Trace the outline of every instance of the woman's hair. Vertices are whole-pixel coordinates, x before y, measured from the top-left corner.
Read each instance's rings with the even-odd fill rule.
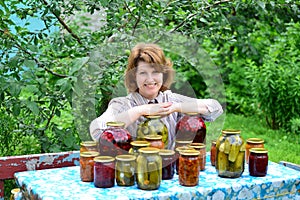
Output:
[[[173,82],[174,78],[174,74],[173,65],[170,59],[166,58],[163,51],[158,45],[150,43],[148,44],[144,43],[140,43],[133,47],[132,49],[128,59],[128,64],[127,68],[125,72],[125,85],[128,91],[130,92],[134,92],[138,91],[138,89],[136,81],[136,74],[138,63],[141,61],[151,64],[156,70],[163,73],[163,83],[161,89],[160,87],[160,91],[164,91],[170,89],[170,87]]]

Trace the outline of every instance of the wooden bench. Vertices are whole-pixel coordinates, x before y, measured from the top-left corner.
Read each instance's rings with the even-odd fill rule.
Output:
[[[68,152],[51,153],[39,154],[26,155],[16,156],[0,157],[0,200],[4,199],[4,180],[14,179],[14,173],[23,171],[34,170],[40,170],[54,168],[74,166],[79,166],[79,151],[70,151]]]
[[[285,161],[280,161],[279,164],[283,165],[290,168],[294,169],[298,171],[300,171],[300,165],[293,163]]]

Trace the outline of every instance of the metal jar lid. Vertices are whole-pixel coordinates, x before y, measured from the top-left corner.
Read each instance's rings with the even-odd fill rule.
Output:
[[[148,141],[132,141],[130,144],[133,146],[143,147],[147,147],[151,145],[150,144]]]
[[[264,142],[264,140],[260,138],[249,138],[245,141],[248,143],[257,144],[263,144]]]
[[[136,156],[132,155],[117,155],[115,158],[116,160],[121,161],[134,161],[136,158]]]
[[[159,153],[160,149],[152,147],[142,147],[144,148],[140,148],[138,151],[141,153],[147,153],[145,154],[150,153],[148,154],[153,153]]]
[[[111,162],[115,161],[115,158],[110,156],[98,156],[94,158],[94,161],[97,162],[103,162],[101,163]]]
[[[166,149],[162,149],[159,151],[159,155],[164,156],[171,156],[175,154],[175,151],[173,150]]]
[[[255,153],[259,153],[263,154],[268,153],[268,150],[264,148],[252,148],[248,151]]]
[[[95,151],[89,151],[85,152],[81,152],[80,154],[80,157],[95,157],[100,155],[100,153]]]
[[[222,134],[230,134],[228,135],[233,134],[239,134],[242,132],[240,130],[234,129],[224,129],[223,131],[222,129]]]
[[[200,154],[200,152],[196,150],[182,150],[184,151],[179,151],[180,155],[189,156],[199,156]]]

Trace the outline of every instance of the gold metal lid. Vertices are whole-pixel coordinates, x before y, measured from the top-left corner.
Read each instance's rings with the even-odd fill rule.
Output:
[[[95,157],[100,155],[100,153],[95,151],[89,151],[85,152],[81,152],[80,154],[80,157]]]
[[[184,146],[180,147],[177,147],[175,150],[178,152],[186,150],[195,150],[195,149],[189,146]]]
[[[144,148],[140,148],[138,151],[141,153],[159,153],[160,149],[152,147],[142,147]]]
[[[153,140],[158,140],[162,139],[162,135],[148,135],[144,136],[144,140],[145,139],[148,140],[146,139]]]
[[[178,152],[182,155],[189,156],[199,156],[200,154],[200,152],[196,150],[182,150],[184,151],[180,151]]]
[[[164,156],[168,156],[176,154],[175,153],[175,151],[173,150],[166,149],[162,149],[159,151],[159,155]]]
[[[145,115],[144,117],[151,119],[157,119],[163,117],[159,115]]]
[[[255,153],[268,153],[268,150],[264,148],[252,148],[248,151]]]
[[[93,146],[97,145],[97,142],[95,141],[82,141],[80,144],[80,145],[85,146]]]
[[[122,161],[134,161],[136,158],[136,156],[132,155],[118,155],[114,158],[117,160]]]
[[[264,140],[260,138],[249,138],[245,141],[248,143],[256,144],[260,144],[264,143]]]
[[[151,145],[150,144],[148,141],[132,141],[130,144],[133,146],[143,147],[147,147]]]
[[[111,122],[107,122],[106,124],[107,126],[118,127],[124,127],[125,125],[125,123],[120,121],[113,121]]]
[[[190,141],[184,140],[176,140],[175,143],[182,144],[189,144],[193,142],[191,139]]]
[[[240,130],[234,129],[224,129],[223,131],[222,129],[222,134],[239,134],[242,132]]]
[[[111,162],[115,161],[115,158],[110,156],[98,156],[94,158],[94,161],[97,162]]]
[[[191,143],[189,146],[195,149],[199,149],[206,148],[206,145],[203,143]]]
[[[188,112],[184,114],[189,115],[191,115],[192,116],[200,114],[196,112]]]

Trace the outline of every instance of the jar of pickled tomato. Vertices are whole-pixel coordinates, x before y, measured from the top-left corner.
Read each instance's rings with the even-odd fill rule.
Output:
[[[80,153],[80,175],[81,181],[86,182],[93,182],[94,176],[94,158],[97,156],[99,156],[99,153],[97,152],[84,152]]]
[[[245,149],[246,149],[245,154],[245,158],[247,163],[248,163],[250,151],[248,151],[252,148],[264,148],[264,140],[260,138],[249,138],[246,140],[246,144]]]
[[[200,170],[203,171],[205,170],[206,160],[206,145],[203,143],[191,143],[190,146],[191,147],[200,152],[199,156],[200,160],[199,165],[200,163]]]
[[[184,151],[180,151],[179,164],[179,174],[178,172],[179,177],[179,181],[180,185],[187,186],[194,186],[198,185],[199,180],[200,166],[199,161],[200,163],[200,157],[199,159],[200,152],[196,150],[186,150]]]
[[[94,151],[98,152],[97,143],[96,141],[82,141],[80,144],[80,153],[88,151]]]
[[[216,141],[214,140],[213,142],[212,140],[210,152],[210,157],[211,165],[214,166],[215,166],[216,158]]]
[[[162,140],[162,136],[160,135],[148,135],[143,138],[150,143],[150,147],[152,147],[160,149],[164,149],[164,144]]]

